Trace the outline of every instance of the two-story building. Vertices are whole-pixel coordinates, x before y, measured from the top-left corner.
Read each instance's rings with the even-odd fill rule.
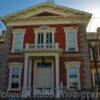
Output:
[[[39,4],[15,13],[2,17],[2,21],[6,24],[7,28],[6,32],[9,37],[9,42],[8,40],[9,45],[8,52],[8,59],[7,72],[4,74],[8,77],[6,80],[7,85],[5,85],[7,92],[13,92],[20,93],[24,95],[28,92],[26,91],[31,91],[31,95],[35,95],[35,90],[38,90],[45,89],[54,91],[54,95],[59,98],[60,94],[54,89],[64,88],[69,89],[81,90],[86,89],[91,89],[91,80],[90,75],[89,60],[88,55],[89,57],[88,48],[88,43],[86,37],[86,28],[88,24],[91,17],[91,14],[82,11],[57,5],[53,3],[48,2],[46,3]]]

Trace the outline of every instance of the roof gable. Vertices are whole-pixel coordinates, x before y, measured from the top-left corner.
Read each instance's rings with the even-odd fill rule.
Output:
[[[44,15],[49,16],[81,16],[82,15],[90,17],[91,15],[91,14],[81,11],[70,8],[65,7],[50,3],[42,3],[44,4],[40,4],[26,9],[13,13],[6,16],[3,16],[2,19],[15,18],[26,18],[40,16],[46,16]]]

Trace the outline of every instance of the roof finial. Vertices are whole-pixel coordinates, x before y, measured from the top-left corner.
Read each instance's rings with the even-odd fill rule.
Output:
[[[54,0],[47,0],[47,2],[52,3],[54,3]]]

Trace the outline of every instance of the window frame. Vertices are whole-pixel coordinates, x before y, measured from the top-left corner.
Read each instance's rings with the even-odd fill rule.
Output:
[[[22,50],[24,46],[24,39],[25,29],[13,29],[13,38],[12,43],[13,41],[12,46],[12,51],[11,49],[12,53],[20,53]],[[15,45],[15,39],[17,34],[23,34],[22,46],[20,50],[19,51],[15,51],[14,47]]]
[[[73,61],[71,62],[65,62],[66,74],[67,84],[67,88],[70,89],[69,86],[70,86],[69,83],[69,69],[72,68],[76,68],[77,72],[77,89],[79,89],[80,91],[81,87],[80,84],[81,86],[80,81],[80,70],[81,62],[77,62]]]
[[[22,73],[23,63],[13,62],[14,63],[10,63],[8,64],[9,68],[9,74],[8,87],[8,91],[20,91],[21,89],[21,83]],[[19,87],[17,88],[12,88],[11,84],[12,86],[12,72],[13,68],[19,68],[20,71],[19,76]],[[17,65],[19,67],[14,66]]]
[[[44,44],[46,44],[46,38],[45,39],[44,36],[45,38],[46,36],[46,34],[51,33],[52,35],[52,44],[56,43],[55,42],[54,36],[55,32],[55,28],[52,28],[48,26],[41,26],[40,28],[36,28],[32,29],[35,31],[35,43],[37,46],[38,42],[37,43],[38,39],[38,35],[39,33],[43,33],[43,39],[44,38],[45,40],[43,41],[45,41]]]
[[[65,40],[65,46],[66,44],[65,49],[67,51],[78,51],[79,50],[78,45],[78,28],[68,27],[69,28],[65,27],[64,30],[66,39]],[[67,38],[69,37],[67,37],[69,32],[75,32],[76,36],[75,34],[75,41],[76,39],[75,43],[76,41],[75,46],[75,50],[69,50],[68,47]]]

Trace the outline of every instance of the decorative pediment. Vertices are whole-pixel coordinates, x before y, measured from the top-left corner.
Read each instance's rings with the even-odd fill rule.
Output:
[[[36,6],[31,7],[27,9],[25,9],[21,11],[15,12],[17,13],[10,14],[6,16],[1,17],[1,21],[2,19],[5,23],[9,23],[10,26],[11,24],[14,25],[14,24],[19,25],[19,23],[23,23],[23,25],[27,25],[27,22],[29,25],[29,23],[33,24],[37,24],[41,23],[48,24],[48,22],[51,24],[56,22],[60,24],[61,23],[68,23],[66,22],[70,23],[70,21],[74,22],[75,20],[75,24],[77,22],[81,22],[81,20],[83,24],[85,22],[87,25],[91,17],[91,14],[81,11],[70,8],[65,7],[50,3],[42,3],[44,4],[40,4]]]
[[[19,11],[15,13],[10,14],[6,16],[2,17],[3,19],[10,18],[26,18],[36,16],[79,16],[83,15],[88,17],[92,15],[91,14],[81,11],[74,9],[61,6],[54,4],[48,3],[44,3],[42,4],[28,8],[21,11]]]
[[[61,15],[49,12],[42,12],[33,16],[30,17],[37,17],[50,16],[61,16]]]

